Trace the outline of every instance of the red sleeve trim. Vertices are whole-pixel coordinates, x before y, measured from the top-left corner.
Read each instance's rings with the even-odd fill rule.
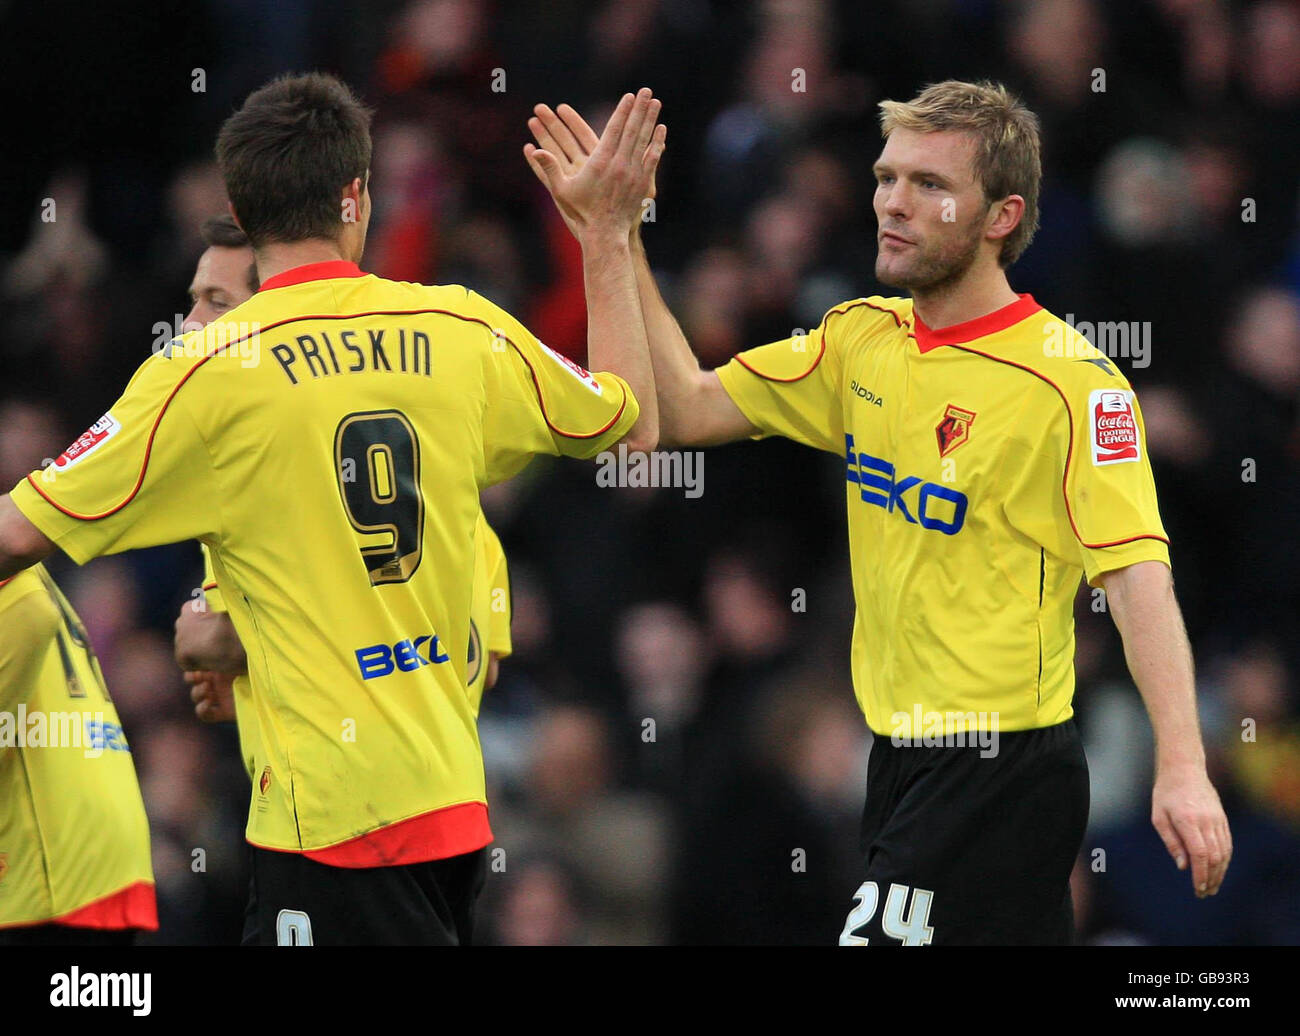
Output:
[[[1073,532],[1080,544],[1089,549],[1101,549],[1123,545],[1145,539],[1157,540],[1168,545],[1168,538],[1153,534],[1142,534],[1111,542],[1091,543],[1082,538],[1073,516],[1067,489],[1069,471],[1073,460],[1074,444],[1074,424],[1072,408],[1064,391],[1050,378],[1028,366],[983,352],[966,345],[947,343],[954,348],[1025,371],[1052,387],[1060,397],[1067,411],[1069,438],[1061,488],[1066,510]],[[1021,299],[1032,299],[1026,295]]]
[[[493,840],[486,804],[479,802],[468,802],[439,809],[397,822],[336,845],[319,850],[287,850],[250,843],[260,848],[284,852],[297,852],[317,862],[337,867],[353,869],[405,865],[458,856],[484,847]]]
[[[764,380],[776,383],[795,383],[811,375],[817,368],[826,353],[825,332],[820,336],[820,346],[818,354],[806,371],[793,377],[781,378],[765,374],[751,366],[745,361],[743,353],[737,354],[734,358],[739,365]]]
[[[151,882],[137,882],[117,892],[55,919],[49,922],[65,926],[102,929],[122,929],[131,928],[153,931],[158,929],[155,889]]]
[[[516,351],[529,370],[544,420],[550,430],[563,437],[578,440],[596,438],[604,434],[618,423],[626,409],[627,395],[626,390],[623,391],[623,397],[617,412],[606,425],[590,433],[573,433],[564,431],[553,424],[547,411],[539,380],[533,365],[515,343],[508,338],[506,340]]]

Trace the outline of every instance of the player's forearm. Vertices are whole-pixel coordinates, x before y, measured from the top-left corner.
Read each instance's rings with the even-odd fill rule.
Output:
[[[54,544],[21,513],[9,495],[0,496],[0,580],[7,579],[42,560],[53,551]]]
[[[655,385],[630,249],[626,238],[616,234],[590,234],[581,238],[588,319],[588,364],[592,370],[614,372],[627,382],[639,404],[639,418],[626,438],[629,448],[650,452],[658,445],[659,421]]]
[[[1128,667],[1146,706],[1155,737],[1157,770],[1195,769],[1204,771],[1205,760],[1196,707],[1193,659],[1168,568],[1160,562],[1143,562],[1108,574],[1102,578],[1112,616],[1122,636]]]
[[[653,274],[638,230],[632,236],[631,244],[637,285],[649,346],[659,403],[660,441],[668,446],[701,444],[703,429],[698,421],[701,411],[694,403],[699,390],[702,371],[698,361],[676,319],[663,299]]]

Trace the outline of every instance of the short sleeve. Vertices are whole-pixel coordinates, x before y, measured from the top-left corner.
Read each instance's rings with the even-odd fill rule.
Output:
[[[485,649],[501,658],[507,657],[512,652],[511,627],[512,607],[507,563],[503,548],[494,530],[484,521],[482,525],[484,540],[483,560],[485,564],[489,590],[488,627]]]
[[[832,310],[811,334],[800,334],[742,352],[716,371],[724,389],[749,422],[760,430],[758,438],[776,435],[841,455],[844,448],[843,410],[840,373],[842,366],[834,329],[837,310]]]
[[[1135,394],[1122,378],[1111,377],[1108,386],[1094,382],[1058,389],[1053,417],[1045,422],[1032,452],[1008,461],[1015,468],[1005,506],[1011,524],[1055,554],[1082,568],[1090,585],[1096,585],[1100,575],[1141,561],[1154,560],[1169,564],[1168,539],[1160,519],[1156,491],[1146,444],[1145,428]],[[1026,419],[1043,421],[1037,408],[1026,407]]]
[[[186,383],[201,360],[158,353],[145,362],[110,409],[46,468],[32,473],[12,491],[11,498],[26,517],[79,564],[101,555],[213,535],[213,509],[205,505],[205,489],[211,486],[211,461],[187,406],[186,394],[198,391]]]
[[[622,378],[608,372],[590,372],[543,344],[512,316],[471,291],[475,311],[489,323],[490,333],[484,437],[486,485],[515,475],[536,453],[588,458],[617,444],[630,430],[639,416],[639,404]]]

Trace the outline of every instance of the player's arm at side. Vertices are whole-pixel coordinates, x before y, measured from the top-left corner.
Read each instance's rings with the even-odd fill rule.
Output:
[[[1130,670],[1150,716],[1159,750],[1151,819],[1180,869],[1190,861],[1196,895],[1216,892],[1231,851],[1225,817],[1207,777],[1197,722],[1191,654],[1173,591],[1167,538],[1161,522],[1140,407],[1123,376],[1089,364],[1070,361],[1053,372],[1061,377],[1060,389],[1027,382],[1019,435],[1004,468],[1018,473],[1008,489],[1003,508],[1012,525],[1053,555],[1083,568],[1088,585],[1104,587],[1112,614],[1123,639]]]
[[[17,573],[41,561],[53,551],[54,543],[22,513],[14,503],[8,493],[0,497],[0,580],[8,579]]]
[[[1217,894],[1232,854],[1231,834],[1219,798],[1206,773],[1206,764],[1197,715],[1192,653],[1174,591],[1170,568],[1157,561],[1147,561],[1100,574],[1098,578],[1106,593],[1109,610],[1122,637],[1129,670],[1143,698],[1154,731],[1156,747],[1156,775],[1152,803],[1152,822],[1180,869],[1191,866],[1193,884],[1197,897]]]

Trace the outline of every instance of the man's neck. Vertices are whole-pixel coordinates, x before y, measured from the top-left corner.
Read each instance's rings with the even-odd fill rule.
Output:
[[[1004,271],[999,267],[978,273],[972,266],[962,278],[925,290],[913,291],[914,311],[925,325],[932,329],[941,329],[982,317],[1017,301],[1019,297],[1010,287]]]
[[[291,243],[268,243],[255,251],[255,259],[259,281],[264,282],[270,278],[291,269],[308,264],[333,261],[342,261],[344,257],[338,243],[321,239],[314,239]]]

